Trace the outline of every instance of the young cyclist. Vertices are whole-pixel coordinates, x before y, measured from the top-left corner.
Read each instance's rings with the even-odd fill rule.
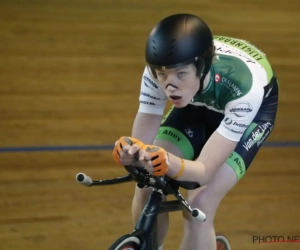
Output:
[[[148,172],[156,176],[166,175],[177,180],[184,188],[187,182],[195,182],[201,186],[199,188],[188,190],[187,201],[207,214],[207,220],[203,223],[199,223],[184,212],[184,233],[180,248],[182,250],[201,250],[230,249],[229,243],[225,237],[216,235],[214,227],[214,218],[218,207],[222,199],[239,181],[245,174],[261,146],[273,130],[277,109],[279,87],[275,74],[264,53],[247,41],[223,36],[213,36],[210,29],[205,22],[198,17],[190,14],[175,14],[160,21],[152,30],[147,40],[145,53],[146,65],[142,76],[139,108],[132,128],[131,145],[122,136],[116,143],[113,153],[116,162],[123,165],[132,165],[146,168]],[[136,222],[152,190],[136,187],[132,206],[133,220]],[[161,214],[158,221],[158,231],[160,250],[168,229],[168,214]],[[163,116],[168,99],[174,104],[167,114]],[[139,153],[139,161],[135,160],[135,153]]]

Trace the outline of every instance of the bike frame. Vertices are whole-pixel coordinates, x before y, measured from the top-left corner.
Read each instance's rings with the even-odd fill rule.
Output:
[[[125,166],[125,168],[129,174],[124,176],[111,179],[95,181],[88,176],[82,173],[77,174],[76,179],[79,183],[89,187],[94,186],[112,185],[117,184],[134,181],[136,182],[139,188],[152,187],[153,191],[149,196],[148,200],[138,220],[132,233],[123,236],[116,241],[108,250],[115,250],[120,242],[130,236],[137,237],[140,241],[140,250],[157,250],[159,246],[157,242],[157,216],[161,213],[165,213],[187,209],[195,219],[202,222],[206,220],[206,215],[198,209],[192,209],[182,196],[179,191],[180,186],[178,182],[170,179],[166,176],[160,177],[155,177],[151,175],[143,169],[130,166]],[[167,196],[168,195],[173,194],[178,200],[166,201],[162,200],[163,195]],[[199,187],[199,185],[194,185],[192,189]]]
[[[157,216],[162,213],[172,212],[175,211],[179,211],[183,209],[183,205],[179,201],[173,200],[175,201],[162,201],[162,197],[163,193],[160,189],[154,189],[150,195],[148,201],[145,206],[142,213],[139,218],[133,231],[132,235],[139,237],[143,243],[140,250],[157,250],[159,246],[157,240]]]

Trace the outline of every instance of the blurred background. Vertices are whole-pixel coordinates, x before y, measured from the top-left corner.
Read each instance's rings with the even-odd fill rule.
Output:
[[[141,78],[144,67],[144,48],[146,39],[153,26],[161,19],[168,15],[180,12],[188,12],[202,17],[209,25],[215,35],[231,36],[248,40],[266,53],[276,72],[280,83],[280,97],[277,121],[274,130],[243,179],[222,201],[215,220],[216,230],[229,236],[233,249],[300,249],[300,243],[264,244],[253,243],[253,236],[300,236],[300,198],[299,175],[300,145],[299,90],[300,23],[299,14],[300,2],[296,0],[283,1],[277,0],[228,1],[214,0],[209,1],[171,0],[160,1],[116,0],[0,0],[0,172],[1,176],[0,189],[0,250],[33,249],[56,250],[65,249],[107,249],[119,236],[132,231],[131,204],[134,188],[134,182],[115,186],[86,188],[75,182],[75,175],[79,172],[84,172],[96,179],[110,178],[126,174],[124,170],[114,164],[111,155],[111,146],[121,135],[130,135],[132,123],[137,111]],[[170,230],[165,243],[165,249],[177,249],[182,236],[182,215],[178,212],[171,214]]]

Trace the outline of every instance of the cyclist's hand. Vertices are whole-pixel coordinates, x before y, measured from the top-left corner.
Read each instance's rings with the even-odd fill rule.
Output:
[[[112,154],[115,162],[124,166],[129,165],[136,161],[143,160],[144,160],[144,151],[140,151],[140,150],[144,145],[144,143],[136,139],[131,137],[127,137],[123,136],[115,143],[115,146]]]
[[[155,176],[162,176],[166,174],[168,172],[169,166],[168,154],[167,153],[163,148],[153,145],[144,145],[142,149],[140,150],[146,151],[144,158],[145,162],[146,162],[145,167],[149,173]]]

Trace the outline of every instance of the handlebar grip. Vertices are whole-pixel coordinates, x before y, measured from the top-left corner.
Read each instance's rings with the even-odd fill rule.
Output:
[[[76,176],[76,178],[77,182],[78,182],[84,185],[89,187],[90,186],[91,186],[93,182],[91,178],[83,173],[78,173]]]
[[[191,215],[192,213],[192,217],[194,217],[197,221],[202,222],[206,221],[206,214],[201,211],[202,210],[197,209],[193,209]]]

